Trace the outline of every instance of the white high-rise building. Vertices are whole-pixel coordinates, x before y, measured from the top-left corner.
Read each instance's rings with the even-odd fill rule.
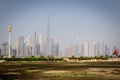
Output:
[[[33,44],[32,36],[29,36],[28,39],[29,51],[29,56],[32,56],[32,52],[33,48],[32,50]]]
[[[99,40],[98,42],[93,42],[93,50],[94,56],[105,56],[105,47],[104,42]]]
[[[32,56],[36,56],[36,57],[40,56],[40,50],[39,37],[37,33],[35,32],[33,33],[33,37],[32,44],[33,42],[32,49]]]
[[[98,51],[97,50],[97,43],[95,42],[93,42],[93,56],[97,56]]]
[[[74,44],[74,49],[75,55],[73,56],[80,56],[79,47],[79,37],[77,37],[76,40],[77,41],[75,45]]]
[[[97,43],[97,52],[98,50],[97,55],[98,56],[105,56],[105,46],[103,41],[99,40]]]
[[[89,42],[86,40],[84,43],[84,56],[89,57]]]
[[[45,51],[44,53],[45,48],[44,50],[45,46],[44,45],[44,40],[42,35],[41,34],[39,38],[41,39],[39,39],[40,47],[40,55],[44,55]]]
[[[29,40],[27,40],[29,39],[25,40],[24,49],[24,57],[27,57],[31,55],[29,55],[30,51],[29,53],[30,44],[29,46]]]

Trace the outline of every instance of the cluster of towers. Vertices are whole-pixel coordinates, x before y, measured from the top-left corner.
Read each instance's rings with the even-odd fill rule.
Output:
[[[98,56],[96,57],[103,56],[107,56],[105,55],[110,56],[112,56],[112,52],[114,49],[115,48],[110,48],[109,46],[104,43],[105,42],[101,40],[89,42],[88,40],[85,40],[84,43],[81,43],[81,47],[78,41],[76,44],[71,44],[68,46],[64,48],[64,52],[63,52],[62,56],[67,57],[65,56],[69,57],[74,56],[80,57],[79,56],[89,57],[93,57]],[[118,48],[117,49],[118,51]]]
[[[20,57],[28,57],[33,56],[37,57],[42,56],[46,56],[50,55],[56,57],[58,57],[59,53],[59,45],[54,43],[53,39],[52,38],[48,39],[47,37],[46,42],[43,36],[38,34],[39,33],[35,32],[33,34],[29,36],[25,39],[24,36],[20,36],[17,41],[12,44],[14,45],[11,45],[10,40],[10,35],[9,36],[9,41],[2,44],[1,55],[6,56],[4,57],[9,57],[9,58],[13,56]],[[10,31],[9,33],[10,34]]]
[[[8,30],[9,38],[8,42],[3,43],[2,45],[2,49],[0,49],[0,54],[3,56],[8,57],[10,58],[11,56],[22,57],[26,57],[33,56],[37,57],[42,56],[50,56],[48,55],[56,57],[60,56],[59,55],[59,44],[55,44],[54,41],[50,36],[50,30],[49,17],[48,20],[47,34],[46,41],[43,36],[38,34],[39,33],[35,32],[30,36],[27,36],[29,37],[25,39],[24,36],[20,36],[17,41],[12,44],[14,45],[11,45],[10,35],[12,31],[12,27],[10,26],[8,26]]]
[[[54,44],[53,41],[53,40],[52,38],[49,47],[50,45],[50,53],[48,53],[48,45],[46,40],[46,43],[42,35],[40,35],[36,32],[34,32],[33,35],[29,36],[28,35],[28,39],[27,37],[25,40],[23,36],[19,37],[18,41],[14,43],[14,46],[13,46],[16,51],[16,53],[15,53],[17,57],[23,57],[36,56],[34,57],[45,56],[50,55],[55,56],[56,56],[56,58],[59,53],[59,45],[58,44]]]

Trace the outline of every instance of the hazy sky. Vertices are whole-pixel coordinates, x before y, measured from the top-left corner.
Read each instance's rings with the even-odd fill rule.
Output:
[[[91,41],[89,42],[92,43],[92,41],[102,40],[106,42],[105,43],[109,45],[113,45],[120,46],[120,37],[119,39],[120,31],[120,0],[0,0],[0,46],[3,42],[8,41],[7,25],[12,25],[13,29],[12,34],[12,41],[16,41],[17,40],[19,36],[25,36],[23,37],[27,38],[27,36],[32,35],[34,31],[36,31],[40,34],[42,34],[46,39],[46,29],[48,22],[48,14],[50,17],[51,37],[54,39],[55,43],[59,43],[60,45],[64,45],[77,42],[76,41],[76,37],[79,36],[81,44],[85,40]]]

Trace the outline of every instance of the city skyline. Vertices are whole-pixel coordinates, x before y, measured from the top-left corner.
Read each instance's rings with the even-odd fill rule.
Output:
[[[33,32],[33,34],[26,38],[23,37],[25,36],[19,36],[17,42],[16,40],[13,44],[9,45],[11,46],[10,49],[10,56],[23,57],[28,57],[33,56],[37,57],[41,56],[45,56],[62,57],[69,57],[73,56],[78,57],[83,56],[87,57],[100,56],[104,56],[109,55],[107,56],[112,56],[113,49],[114,50],[120,50],[120,48],[119,48],[115,46],[111,48],[103,41],[99,40],[100,41],[93,41],[92,44],[87,40],[83,42],[85,43],[81,43],[82,45],[79,44],[79,38],[76,43],[76,44],[71,43],[70,45],[66,46],[64,46],[62,51],[60,51],[59,45],[60,45],[59,43],[55,43],[54,39],[50,38],[49,43],[48,45],[48,41],[48,38],[44,39],[42,35],[37,33],[38,32]],[[8,43],[10,42],[4,42],[6,43],[2,43],[2,48],[0,50],[0,55],[6,56],[7,57],[8,55],[9,47]],[[49,44],[50,46],[48,49],[48,46]],[[47,50],[49,49],[49,51]],[[90,44],[92,45],[89,45]]]
[[[118,37],[120,33],[119,21],[120,17],[119,12],[120,7],[119,5],[120,1],[118,0],[113,1],[113,0],[106,1],[102,0],[94,0],[90,1],[86,0],[85,1],[81,0],[77,0],[73,1],[74,0],[69,0],[63,1],[65,0],[57,1],[53,0],[49,1],[37,0],[34,1],[30,0],[22,1],[24,0],[10,0],[12,1],[5,0],[1,0],[0,3],[0,44],[1,44],[8,41],[8,34],[7,29],[8,25],[12,25],[13,29],[11,37],[11,41],[13,42],[17,40],[19,36],[24,36],[25,38],[30,35],[35,31],[41,34],[46,38],[47,34],[46,33],[48,22],[48,15],[50,16],[51,36],[54,39],[55,43],[59,43],[61,48],[63,48],[61,50],[66,46],[72,43],[73,44],[77,43],[76,37],[79,37],[79,43],[81,44],[86,40],[87,40],[91,43],[94,41],[102,40],[103,41],[112,48],[116,46],[120,48],[120,38]]]

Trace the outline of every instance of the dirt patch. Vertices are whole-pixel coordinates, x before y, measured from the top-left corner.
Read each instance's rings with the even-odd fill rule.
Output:
[[[52,73],[68,73],[70,71],[60,70],[50,70],[48,71],[44,71],[44,73],[49,73],[47,74]]]

